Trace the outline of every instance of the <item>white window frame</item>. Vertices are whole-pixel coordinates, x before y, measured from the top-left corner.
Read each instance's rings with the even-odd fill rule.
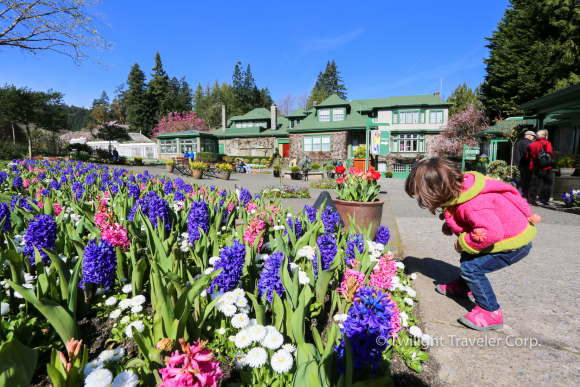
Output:
[[[330,109],[328,108],[324,109],[319,109],[319,121],[322,122],[329,122],[330,120]]]
[[[322,149],[322,141],[320,136],[313,136],[312,139],[312,151],[321,151]]]
[[[160,153],[163,154],[177,154],[177,145],[178,147],[177,139],[173,139],[169,140],[160,140]],[[168,148],[169,146],[169,150],[168,152]]]
[[[419,150],[420,134],[400,134],[398,141],[398,153],[415,153],[420,152]]]
[[[331,149],[331,136],[321,136],[321,150],[324,151],[330,151]]]
[[[442,124],[444,121],[444,110],[430,110],[429,113],[429,123],[434,124]]]
[[[303,151],[306,152],[311,152],[312,150],[312,137],[310,136],[304,136],[303,139]]]
[[[345,117],[344,116],[344,108],[333,108],[332,115],[332,121],[344,121]],[[336,118],[337,116],[341,118],[340,119]]]
[[[241,128],[242,126],[241,122],[236,122],[236,128]]]

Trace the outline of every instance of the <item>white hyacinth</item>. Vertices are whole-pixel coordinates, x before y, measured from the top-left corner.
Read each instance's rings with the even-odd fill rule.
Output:
[[[340,323],[345,322],[348,316],[347,314],[335,314],[337,315],[333,316],[333,320],[337,323]]]
[[[214,256],[209,259],[209,264],[213,266],[215,265],[215,263],[221,258],[218,256]]]
[[[306,272],[302,271],[299,272],[299,277],[298,279],[300,284],[305,285],[305,284],[309,284],[310,282],[311,281]]]
[[[212,267],[207,267],[209,268],[205,269],[204,274],[209,275],[207,274],[211,274],[214,270],[214,268]]]

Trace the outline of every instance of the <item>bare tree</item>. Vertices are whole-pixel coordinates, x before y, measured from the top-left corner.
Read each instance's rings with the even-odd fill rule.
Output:
[[[282,116],[285,116],[290,114],[296,110],[296,102],[297,98],[290,94],[286,94],[285,96],[281,98],[276,101],[276,105],[278,108],[278,110]]]
[[[99,34],[96,25],[101,23],[100,18],[105,15],[90,12],[90,8],[100,5],[99,0],[0,0],[0,45],[20,50],[25,53],[36,55],[39,51],[48,50],[69,56],[79,68],[85,59],[109,68],[107,63],[96,60],[89,55],[89,49],[95,49],[100,50],[112,48],[113,44],[108,42]]]
[[[303,93],[296,97],[297,99],[297,103],[298,107],[301,107],[307,110],[308,103],[309,97],[309,93],[308,91],[304,91]]]

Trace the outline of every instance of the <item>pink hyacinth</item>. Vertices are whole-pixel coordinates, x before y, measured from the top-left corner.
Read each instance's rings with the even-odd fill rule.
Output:
[[[29,187],[30,183],[31,182],[27,179],[26,178],[23,182],[23,186],[26,188]]]
[[[159,371],[162,378],[162,384],[158,387],[204,387],[208,386],[213,387],[217,387],[217,381],[221,379],[223,375],[219,365],[219,361],[215,360],[211,350],[205,349],[207,342],[194,342],[193,347],[185,343],[185,339],[179,339],[184,354],[180,354],[179,351],[175,351],[172,356],[165,359],[167,366]]]
[[[232,211],[234,207],[235,206],[233,202],[230,202],[228,205],[227,209],[229,210],[227,211]]]
[[[265,221],[257,219],[252,219],[248,224],[245,229],[244,234],[244,241],[249,243],[251,247],[258,236],[265,228]],[[258,251],[263,243],[264,236],[262,235],[258,244]]]
[[[32,182],[35,183],[39,182],[38,181],[38,180],[35,176],[33,179],[32,177]]]
[[[351,299],[354,294],[365,284],[365,274],[361,272],[348,268],[347,268],[344,274],[341,286],[336,290],[346,298]]]
[[[54,210],[56,215],[58,216],[62,211],[62,207],[58,202],[54,202],[53,205]]]
[[[43,209],[43,203],[44,202],[40,201],[36,204],[39,209]]]
[[[392,277],[396,274],[397,270],[394,259],[393,255],[386,255],[381,257],[373,272],[370,275],[369,285],[381,290],[388,289],[392,284]]]
[[[105,224],[109,222],[109,215],[107,212],[99,211],[95,214],[94,218],[95,224],[100,228],[102,228]]]
[[[393,338],[393,344],[398,338],[398,334],[396,333],[402,329],[400,322],[400,313],[396,302],[393,300],[392,302],[393,306],[392,310],[395,311],[390,320],[391,322],[391,335]],[[390,294],[389,297],[390,299]]]
[[[257,210],[258,208],[258,206],[254,203],[251,201],[247,203],[245,207],[246,210],[251,213],[252,210]]]
[[[127,250],[129,247],[129,240],[127,236],[127,231],[121,224],[117,223],[112,224],[106,223],[101,230],[102,238],[110,242],[113,246],[122,248],[123,250]]]

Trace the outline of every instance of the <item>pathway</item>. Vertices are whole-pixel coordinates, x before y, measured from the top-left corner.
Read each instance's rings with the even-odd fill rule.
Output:
[[[504,313],[504,327],[501,331],[482,333],[468,329],[458,323],[457,319],[473,308],[474,304],[467,300],[447,298],[435,292],[435,285],[446,282],[459,275],[459,257],[453,247],[453,238],[444,236],[440,231],[442,222],[426,210],[419,208],[415,200],[408,197],[404,191],[404,181],[390,179],[385,183],[401,237],[408,273],[417,272],[418,278],[414,283],[420,302],[424,331],[438,340],[431,352],[441,367],[439,377],[446,386],[580,386],[580,277],[580,216],[541,208],[532,209],[542,217],[530,255],[512,267],[490,274],[490,279]]]

